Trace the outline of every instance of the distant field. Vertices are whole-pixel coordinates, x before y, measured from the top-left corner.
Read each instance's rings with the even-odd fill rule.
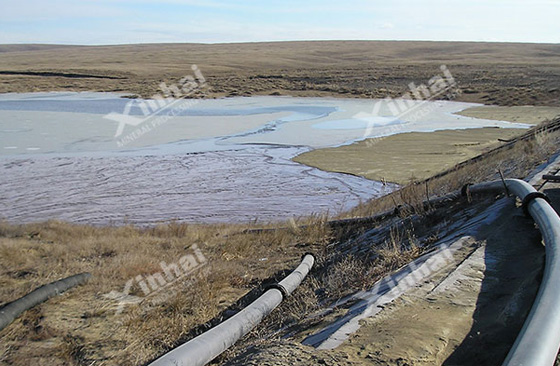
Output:
[[[479,43],[461,42],[328,41],[321,42],[288,42],[203,45],[205,44],[157,44],[110,46],[4,45],[0,45],[0,92],[21,92],[59,90],[76,91],[118,91],[147,97],[156,93],[160,82],[173,83],[182,77],[191,73],[190,65],[197,64],[207,79],[210,89],[205,92],[205,96],[262,95],[276,94],[300,96],[338,96],[367,98],[396,97],[406,92],[409,83],[421,84],[440,73],[439,65],[446,64],[464,93],[457,100],[504,105],[560,105],[560,45],[554,44]]]

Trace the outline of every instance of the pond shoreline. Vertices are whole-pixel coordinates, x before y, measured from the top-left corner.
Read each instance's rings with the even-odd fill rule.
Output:
[[[444,102],[433,103],[435,116],[417,120],[403,119],[397,124],[387,123],[388,117],[378,118],[372,112],[372,100],[354,100],[294,98],[234,98],[201,102],[161,125],[156,125],[122,149],[115,149],[115,121],[104,119],[102,114],[126,105],[126,100],[114,100],[112,95],[62,93],[54,95],[28,95],[17,109],[17,95],[5,96],[12,103],[3,105],[0,97],[0,114],[3,118],[0,135],[4,156],[0,155],[0,183],[4,188],[0,194],[0,211],[8,222],[33,222],[54,219],[98,225],[131,224],[144,226],[170,221],[206,223],[219,222],[278,221],[315,214],[336,215],[365,201],[391,192],[397,185],[368,180],[353,171],[331,172],[300,164],[298,156],[302,154],[321,154],[322,147],[342,147],[367,138],[363,128],[370,127],[372,135],[454,127],[509,126],[507,122],[453,116],[450,112],[463,109],[471,104]],[[35,143],[20,155],[5,147],[22,146],[21,143]],[[141,127],[125,126],[125,134]],[[83,106],[89,113],[78,112]],[[356,121],[346,127],[345,121]],[[102,103],[109,97],[108,105]]]

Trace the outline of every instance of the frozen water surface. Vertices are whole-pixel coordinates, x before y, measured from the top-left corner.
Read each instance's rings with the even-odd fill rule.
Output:
[[[475,119],[451,114],[473,104],[448,102],[427,102],[419,107],[424,113],[392,115],[388,106],[374,108],[375,100],[274,97],[260,97],[207,100],[151,101],[124,99],[115,94],[95,93],[31,93],[0,95],[0,217],[16,223],[58,219],[89,224],[130,223],[145,225],[172,220],[187,222],[236,222],[253,220],[274,221],[315,213],[336,213],[350,208],[362,201],[390,192],[393,187],[349,175],[325,172],[292,162],[291,157],[310,149],[345,144],[368,137],[384,136],[400,132],[492,126],[525,128],[521,124]]]

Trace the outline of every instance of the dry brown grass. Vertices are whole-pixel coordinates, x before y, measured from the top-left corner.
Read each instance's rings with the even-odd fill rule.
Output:
[[[440,64],[447,65],[464,91],[460,100],[505,105],[559,105],[560,47],[554,44],[479,43],[469,42],[327,41],[323,42],[287,42],[208,45],[200,44],[149,44],[145,45],[45,47],[37,46],[0,46],[0,71],[72,73],[86,75],[81,77],[15,75],[0,75],[0,92],[60,91],[116,91],[136,94],[148,97],[157,92],[160,82],[175,83],[189,72],[191,64],[197,64],[205,75],[211,88],[206,92],[211,96],[262,95],[327,96],[372,98],[397,97],[407,91],[407,84],[426,82],[440,71]],[[87,75],[118,77],[119,79],[88,78]]]
[[[18,319],[0,334],[3,341],[3,361],[12,364],[47,363],[51,364],[61,361],[72,364],[89,364],[94,361],[106,364],[134,364],[143,363],[191,336],[191,331],[216,317],[224,310],[264,280],[295,263],[303,252],[320,245],[328,235],[327,229],[320,229],[318,225],[311,225],[306,229],[269,231],[258,234],[239,234],[247,227],[243,225],[188,225],[172,224],[145,229],[130,227],[91,227],[51,221],[46,223],[16,226],[5,224],[0,225],[0,297],[4,303],[12,301],[40,285],[75,273],[89,271],[93,276],[89,283],[51,300]],[[120,316],[115,315],[115,302],[102,296],[112,291],[121,291],[128,280],[140,275],[145,277],[162,271],[159,262],[174,263],[190,251],[192,244],[197,244],[208,259],[208,265],[182,281],[174,282],[169,291],[176,292],[161,303],[146,300],[138,306],[128,305]],[[134,286],[130,295],[143,296],[139,286]],[[43,352],[29,352],[43,348]]]
[[[192,225],[171,223],[150,228],[124,227],[96,227],[53,221],[38,224],[18,225],[0,224],[0,298],[3,303],[14,300],[40,285],[80,272],[90,272],[94,275],[89,283],[50,300],[26,313],[1,332],[0,362],[13,365],[43,364],[106,365],[123,365],[142,364],[213,325],[260,293],[264,284],[276,281],[297,264],[302,253],[311,251],[317,254],[317,265],[303,286],[246,339],[242,345],[226,355],[225,359],[242,349],[243,345],[280,336],[279,328],[295,329],[322,321],[305,319],[307,315],[336,299],[372,285],[382,276],[422,254],[427,244],[418,242],[417,231],[429,228],[431,210],[423,204],[426,194],[426,184],[411,184],[396,193],[362,205],[346,215],[353,217],[367,216],[402,205],[401,216],[417,215],[425,218],[424,227],[396,226],[386,230],[386,235],[376,242],[366,242],[369,248],[365,256],[349,256],[345,248],[352,247],[353,239],[364,230],[371,228],[371,224],[352,225],[335,229],[326,223],[326,216],[317,216],[271,225],[264,228],[284,227],[283,230],[246,231],[255,225]],[[464,183],[496,178],[498,168],[508,177],[522,177],[559,149],[560,132],[538,134],[533,140],[520,142],[427,183],[429,195],[442,195],[460,188]],[[174,263],[190,251],[196,243],[208,260],[208,264],[183,280],[174,282],[170,289],[174,292],[162,303],[146,298],[139,306],[127,305],[123,314],[115,315],[116,302],[103,296],[111,291],[121,291],[129,279],[161,272],[160,262]],[[130,295],[141,296],[143,291],[135,284]]]
[[[402,267],[421,255],[428,248],[417,241],[413,227],[392,226],[383,241],[365,243],[370,247],[367,256],[355,256],[340,249],[345,246],[337,246],[327,245],[322,255],[317,256],[317,260],[313,270],[296,292],[287,299],[254,330],[233,348],[224,353],[215,363],[220,364],[226,364],[244,351],[249,347],[258,346],[266,347],[271,342],[283,339],[288,335],[300,340],[313,329],[317,330],[330,321],[344,313],[344,309],[325,312],[324,308],[331,305],[335,301],[348,296],[360,290],[365,290],[369,289],[384,276]],[[353,238],[345,238],[351,242]],[[338,240],[345,240],[341,236]]]
[[[247,225],[199,225],[169,224],[152,228],[118,227],[93,227],[54,221],[38,224],[18,225],[0,224],[0,231],[0,292],[3,303],[14,300],[42,284],[79,272],[89,271],[94,275],[89,283],[50,300],[26,313],[0,333],[3,341],[1,360],[8,364],[20,365],[32,363],[41,364],[142,364],[215,324],[228,307],[235,309],[259,293],[264,282],[277,281],[296,263],[303,252],[310,251],[318,254],[318,268],[302,288],[262,326],[252,333],[250,340],[269,338],[280,326],[293,324],[320,307],[321,303],[369,286],[381,275],[403,264],[415,255],[415,249],[410,250],[410,240],[395,231],[385,244],[378,248],[375,261],[346,257],[330,245],[335,237],[324,216],[315,216],[278,224],[289,229],[246,233]],[[160,262],[172,263],[189,251],[192,244],[197,244],[208,259],[209,265],[183,281],[177,281],[170,289],[176,292],[161,303],[146,300],[138,306],[128,305],[122,315],[115,315],[115,302],[102,296],[113,290],[121,291],[129,279],[161,272]],[[138,286],[132,288],[131,295],[143,296]],[[235,303],[253,289],[257,289],[245,300]]]

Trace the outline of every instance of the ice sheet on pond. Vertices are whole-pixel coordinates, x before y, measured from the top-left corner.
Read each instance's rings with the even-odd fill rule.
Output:
[[[344,144],[370,137],[384,136],[401,132],[484,127],[527,127],[520,124],[476,119],[452,114],[474,104],[449,102],[416,103],[411,113],[395,115],[384,101],[351,99],[315,98],[262,97],[175,101],[147,116],[141,110],[155,101],[129,100],[109,93],[33,93],[0,95],[0,217],[16,223],[54,219],[93,224],[122,223],[150,224],[175,219],[188,222],[227,222],[259,220],[279,220],[316,213],[336,213],[350,208],[362,201],[388,193],[394,187],[348,175],[325,172],[292,162],[291,157],[310,149]],[[125,112],[133,123],[123,124],[120,132],[118,119],[107,118],[107,112],[121,117]]]

